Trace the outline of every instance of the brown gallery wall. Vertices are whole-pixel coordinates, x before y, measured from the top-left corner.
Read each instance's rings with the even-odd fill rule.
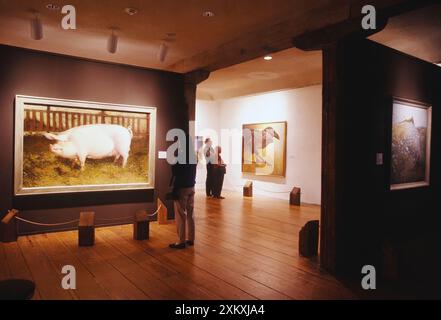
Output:
[[[19,209],[22,217],[47,223],[68,221],[77,218],[80,211],[85,209],[95,211],[97,217],[113,218],[130,216],[138,209],[146,208],[153,211],[155,207],[153,200],[159,195],[163,198],[168,191],[170,172],[168,164],[163,160],[156,160],[155,169],[155,190],[139,191],[79,193],[75,194],[13,197],[14,145],[14,103],[16,94],[33,96],[145,106],[153,106],[157,108],[156,150],[166,150],[167,145],[165,139],[166,132],[172,128],[188,128],[188,119],[183,90],[183,77],[179,74],[97,62],[4,46],[0,46],[0,143],[1,147],[0,166],[0,217],[12,208]],[[19,228],[21,234],[66,228],[39,228],[20,223]]]
[[[337,81],[337,91],[332,93],[337,95],[338,115],[337,156],[337,169],[340,173],[336,180],[336,188],[340,205],[337,216],[337,269],[348,271],[360,275],[362,265],[371,264],[381,269],[382,263],[382,248],[387,241],[403,252],[400,262],[406,264],[411,270],[428,270],[441,261],[441,212],[439,208],[441,173],[441,68],[435,65],[415,58],[370,41],[353,40],[339,43],[335,52],[334,69]],[[398,97],[432,104],[432,134],[430,187],[390,191],[391,135],[392,97]],[[384,153],[384,165],[376,165],[376,153]]]

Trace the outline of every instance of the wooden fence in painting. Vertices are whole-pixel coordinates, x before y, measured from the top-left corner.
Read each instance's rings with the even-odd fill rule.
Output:
[[[121,116],[107,113],[106,111],[99,111],[95,113],[90,112],[86,113],[75,112],[59,111],[51,110],[49,106],[46,110],[26,109],[24,117],[24,132],[61,132],[80,125],[97,124],[115,124],[127,127],[131,127],[134,135],[143,135],[149,133],[149,116],[147,113],[145,117],[127,116]]]

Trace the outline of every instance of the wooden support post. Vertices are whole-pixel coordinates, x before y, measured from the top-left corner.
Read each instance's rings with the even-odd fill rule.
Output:
[[[95,232],[94,219],[95,213],[93,212],[81,212],[80,217],[78,229],[78,240],[79,246],[93,246],[95,241]]]
[[[253,182],[251,181],[247,181],[244,186],[243,189],[243,196],[246,197],[252,197],[253,195]]]
[[[167,224],[168,222],[167,212],[167,208],[163,202],[161,201],[159,197],[157,199],[157,206],[159,209],[157,214],[157,218],[158,224]]]
[[[0,233],[1,241],[4,242],[13,242],[17,241],[17,222],[15,218],[16,214],[17,216],[18,211],[14,209],[8,211],[8,212],[5,216],[1,221],[0,226]]]
[[[145,240],[149,239],[149,226],[150,222],[149,217],[146,211],[142,210],[139,210],[135,215],[135,220],[133,226],[133,234],[134,240]]]
[[[294,187],[291,192],[290,195],[290,205],[294,205],[299,206],[301,205],[301,189],[297,187]]]
[[[317,256],[318,252],[318,248],[319,226],[319,220],[311,220],[306,223],[304,227],[302,227],[299,233],[299,254],[305,257],[310,257]]]

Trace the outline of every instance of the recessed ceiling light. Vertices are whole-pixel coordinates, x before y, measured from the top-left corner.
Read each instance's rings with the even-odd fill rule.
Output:
[[[139,11],[138,9],[130,7],[125,8],[124,10],[127,14],[131,16],[136,15]]]
[[[203,17],[213,17],[215,16],[214,12],[210,11],[204,11],[202,14]]]
[[[271,55],[266,55],[265,57],[264,55],[264,60],[269,61],[273,59]]]
[[[46,5],[46,7],[48,10],[52,10],[55,11],[60,10],[60,6],[56,4],[50,3]]]

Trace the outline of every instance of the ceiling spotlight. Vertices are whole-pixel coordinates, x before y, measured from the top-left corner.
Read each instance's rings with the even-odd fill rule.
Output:
[[[159,46],[158,58],[160,62],[164,62],[169,49],[167,45],[165,43],[161,43],[160,48]]]
[[[131,16],[132,16],[136,15],[139,11],[138,9],[130,7],[128,7],[124,9],[125,13],[126,13]]]
[[[112,31],[111,35],[110,35],[108,40],[107,47],[108,52],[112,54],[116,53],[118,44],[118,37],[119,36],[115,35],[115,29],[111,29]]]
[[[264,60],[269,61],[273,59],[271,55],[266,55],[265,57],[264,55]]]
[[[203,17],[213,17],[215,16],[214,12],[210,11],[204,11],[202,14]]]
[[[41,40],[43,37],[43,25],[37,13],[34,18],[30,21],[31,33],[31,38],[35,40]]]
[[[49,10],[56,11],[60,10],[60,6],[56,4],[52,3],[50,3],[46,5],[46,8]]]

